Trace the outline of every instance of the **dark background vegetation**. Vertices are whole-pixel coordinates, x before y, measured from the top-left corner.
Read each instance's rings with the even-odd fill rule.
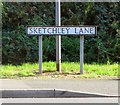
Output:
[[[97,3],[90,3],[71,2],[67,3],[61,3],[61,21],[62,25],[97,25],[98,27],[98,31],[97,36],[89,36],[85,37],[84,55],[85,63],[96,63],[117,62],[120,58],[120,52],[119,54],[120,48],[120,4],[119,2],[113,3],[114,2],[108,3],[103,2]],[[2,60],[3,64],[10,63],[14,64],[26,62],[37,62],[38,60],[38,37],[34,36],[30,37],[27,36],[26,31],[26,26],[31,25],[37,25],[46,26],[55,25],[55,3],[53,2],[49,3],[37,2],[38,3],[32,2],[33,3],[27,2],[28,3],[22,2],[10,2],[4,2],[6,3],[2,3],[3,6],[2,11],[2,25],[3,23],[2,30]],[[75,62],[79,61],[79,49],[80,41],[79,36],[62,36],[62,61],[73,61]],[[56,57],[56,41],[55,36],[44,36],[43,39],[43,60],[46,61],[55,61]]]

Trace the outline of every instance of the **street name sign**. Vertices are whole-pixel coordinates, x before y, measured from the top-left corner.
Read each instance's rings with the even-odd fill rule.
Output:
[[[45,27],[39,26],[28,26],[27,29],[27,34],[30,35],[96,35],[97,33],[97,27],[95,26],[72,26],[74,27],[68,26],[53,26],[47,27],[43,26]]]
[[[91,26],[85,25],[83,26],[27,26],[27,34],[30,36],[39,36],[39,66],[40,74],[42,74],[42,36],[47,35],[51,35],[49,36],[55,35],[59,37],[59,36],[64,35],[62,36],[69,35],[80,36],[80,73],[83,74],[83,70],[84,54],[84,36],[97,35],[97,26]],[[57,44],[59,42],[59,47],[59,51],[56,52],[57,58],[59,54],[59,58],[61,57],[60,50],[61,47],[60,40],[57,40],[56,42]],[[60,67],[60,63],[59,66],[60,70],[61,69]],[[60,60],[61,59],[57,60],[60,61]]]

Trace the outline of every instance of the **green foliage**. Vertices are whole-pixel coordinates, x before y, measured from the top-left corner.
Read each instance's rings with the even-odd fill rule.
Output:
[[[119,8],[120,10],[120,4],[118,3],[105,3],[101,5],[99,3],[99,6],[95,8],[97,9],[95,10],[99,11],[97,17],[96,16],[97,20],[96,23],[98,23],[99,30],[98,35],[99,40],[98,45],[98,49],[100,57],[99,59],[103,59],[105,62],[105,60],[109,61],[107,60],[114,61],[118,61],[120,58],[119,52],[118,52],[120,49],[120,33],[118,33],[118,30],[120,30],[120,16],[119,18],[120,13]],[[103,7],[104,5],[104,9]]]
[[[119,52],[120,48],[120,10],[120,3],[115,2],[107,3],[103,2],[97,3],[92,3],[68,2],[66,3],[61,3],[61,14],[62,18],[61,21],[62,25],[97,25],[98,27],[98,36],[93,37],[85,37],[85,45],[84,49],[85,55],[84,53],[85,62],[88,63],[96,62],[100,63],[113,62],[118,62],[120,58]],[[26,34],[26,27],[29,25],[39,25],[44,26],[55,25],[55,3],[51,2],[50,3],[34,2],[29,3],[21,2],[4,2],[3,4],[2,13],[3,33],[2,38],[3,42],[2,44],[3,48],[2,49],[3,63],[13,63],[13,64],[25,62],[37,62],[38,60],[38,38],[36,37],[28,37]],[[64,36],[66,37],[62,37],[62,61],[79,61],[79,36],[74,36],[76,37],[70,36]],[[56,57],[56,40],[55,36],[52,37],[46,36],[44,37],[43,38],[43,60],[46,61],[51,61],[49,60],[55,61]]]
[[[75,61],[75,62],[79,61],[79,54],[80,50],[78,49],[80,49],[79,44],[80,46],[80,42],[79,38],[73,37],[74,36],[66,37],[68,36],[63,36],[62,39],[62,43],[61,41],[62,45],[62,61],[72,61],[70,62]]]

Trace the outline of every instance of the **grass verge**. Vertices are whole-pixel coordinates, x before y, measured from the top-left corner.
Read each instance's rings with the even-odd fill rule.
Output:
[[[92,78],[113,77],[118,78],[116,77],[120,76],[118,73],[118,63],[110,64],[112,65],[108,64],[84,64],[84,74],[81,74],[79,73],[80,65],[79,63],[71,62],[63,62],[62,65],[62,73],[60,73],[57,71],[56,70],[56,63],[54,62],[43,62],[43,75],[39,75],[39,68],[38,70],[39,66],[38,63],[32,63],[34,64],[29,63],[25,63],[21,65],[17,65],[17,66],[9,64],[10,65],[2,65],[1,73],[1,77],[4,78],[21,78],[25,77],[42,78]]]

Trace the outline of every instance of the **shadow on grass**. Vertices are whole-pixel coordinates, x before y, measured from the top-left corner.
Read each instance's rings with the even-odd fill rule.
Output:
[[[48,74],[53,75],[83,75],[81,73],[77,72],[66,72],[62,71],[61,74],[59,71],[51,70],[43,70],[42,74],[45,75],[50,75]],[[41,73],[39,72],[35,72],[37,71],[33,72],[38,75]]]
[[[49,74],[47,73],[52,74],[58,74],[60,73],[54,70],[44,70],[43,69],[42,74]],[[38,71],[34,71],[35,74],[40,74],[40,72]]]

